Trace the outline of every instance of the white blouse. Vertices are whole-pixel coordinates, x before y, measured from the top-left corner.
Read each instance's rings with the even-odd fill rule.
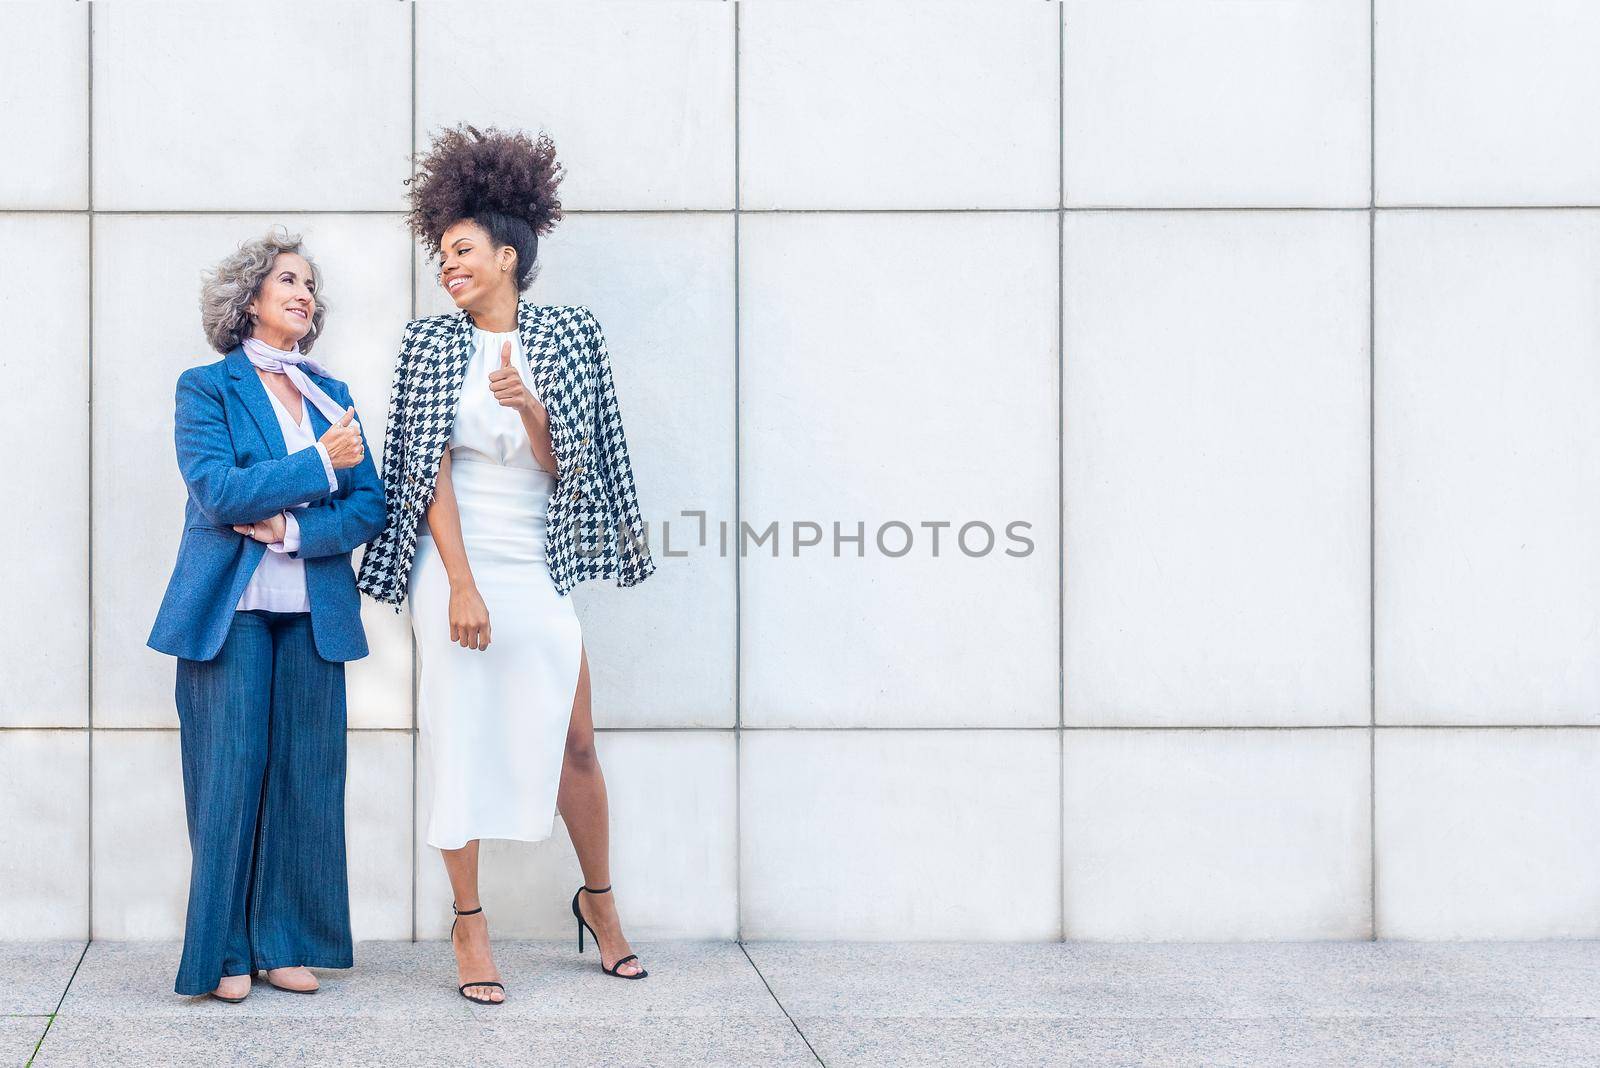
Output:
[[[310,607],[305,583],[304,560],[289,555],[301,547],[298,523],[292,511],[286,511],[284,540],[267,544],[268,552],[263,555],[236,607],[237,611],[260,610],[283,612],[310,612]],[[326,450],[315,437],[305,399],[300,398],[298,423],[270,388],[266,390],[285,441],[286,455],[295,453],[305,448],[315,448],[320,455],[329,480],[330,492],[338,492],[337,478]]]
[[[539,395],[523,354],[518,331],[490,332],[473,326],[473,350],[465,375],[449,446],[452,457],[513,467],[545,471],[534,457],[521,416],[515,409],[499,404],[489,387],[489,375],[502,366],[501,347],[506,340],[512,343],[511,363],[518,370],[525,389],[535,397]]]

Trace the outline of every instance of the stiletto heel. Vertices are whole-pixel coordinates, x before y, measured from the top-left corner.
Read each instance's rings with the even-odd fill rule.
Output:
[[[458,992],[466,999],[477,1004],[490,1005],[500,1005],[505,1001],[495,1001],[486,997],[477,997],[467,994],[468,989],[474,987],[495,987],[500,989],[504,995],[505,989],[499,981],[477,981],[463,984],[458,988]],[[460,917],[474,915],[484,912],[482,906],[471,910],[462,911],[456,908],[453,902],[451,908],[456,918],[453,922],[450,933],[453,947],[453,934]]]
[[[602,889],[593,889],[582,884],[573,896],[571,905],[578,927],[579,953],[584,952],[584,929],[588,928],[589,933],[594,936],[598,951],[599,943],[598,935],[583,917],[579,905],[579,895],[583,892],[594,894],[603,894],[611,891],[610,885]],[[643,979],[648,973],[642,966],[637,973],[629,974],[618,972],[621,965],[629,961],[637,961],[637,954],[628,954],[618,960],[608,969],[601,960],[601,968],[606,974],[625,979]]]

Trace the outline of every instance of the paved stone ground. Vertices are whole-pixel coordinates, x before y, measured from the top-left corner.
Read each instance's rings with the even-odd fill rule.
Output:
[[[321,973],[324,991],[308,998],[260,986],[239,1006],[170,994],[178,947],[169,943],[0,943],[0,1065],[75,1066],[302,1065],[359,1066],[692,1065],[1384,1065],[1600,1065],[1600,941],[1538,943],[930,944],[655,942],[636,946],[653,974],[641,982],[625,982],[600,974],[593,953],[579,958],[569,943],[501,942],[497,956],[511,996],[502,1007],[478,1008],[456,995],[448,943],[367,943],[358,947],[356,970]]]

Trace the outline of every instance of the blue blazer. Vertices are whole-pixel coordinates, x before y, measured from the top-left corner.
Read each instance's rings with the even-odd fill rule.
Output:
[[[305,575],[315,647],[325,661],[348,661],[367,656],[368,647],[359,615],[360,599],[350,561],[350,552],[379,535],[387,518],[384,490],[369,447],[357,467],[336,471],[339,492],[330,495],[325,468],[318,450],[307,448],[290,455],[263,383],[240,345],[220,361],[187,370],[177,379],[175,437],[178,465],[188,489],[184,529],[173,572],[147,644],[158,651],[195,661],[215,658],[227,636],[239,600],[267,547],[231,529],[232,525],[255,522],[308,501],[305,508],[294,508],[302,542],[294,557],[305,561]],[[352,404],[347,387],[337,379],[308,375],[345,408]],[[331,424],[314,405],[306,405],[315,435],[320,438]]]

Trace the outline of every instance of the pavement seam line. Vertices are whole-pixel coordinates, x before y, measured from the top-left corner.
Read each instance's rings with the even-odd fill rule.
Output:
[[[92,939],[87,939],[76,964],[64,987],[56,1005],[49,1015],[54,1019],[55,1015],[59,1014],[67,994],[78,973],[92,943]]]
[[[750,956],[743,940],[737,940],[736,943],[774,1001],[818,1063],[826,1068],[826,1064],[822,1059],[798,1025],[778,998],[758,966]]]
[[[29,1059],[24,1063],[24,1068],[30,1068],[38,1056],[49,1030],[53,1025],[56,1016],[52,1014],[46,1017],[46,1022],[44,1030],[40,1035],[33,1050],[30,1054]]]
[[[56,1019],[59,1014],[65,998],[85,958],[89,947],[92,943],[92,939],[86,939],[83,949],[71,975],[64,986],[60,997],[54,1009],[50,1012],[45,1026],[28,1060],[25,1064],[25,1068],[29,1068],[37,1058],[44,1042]]]

